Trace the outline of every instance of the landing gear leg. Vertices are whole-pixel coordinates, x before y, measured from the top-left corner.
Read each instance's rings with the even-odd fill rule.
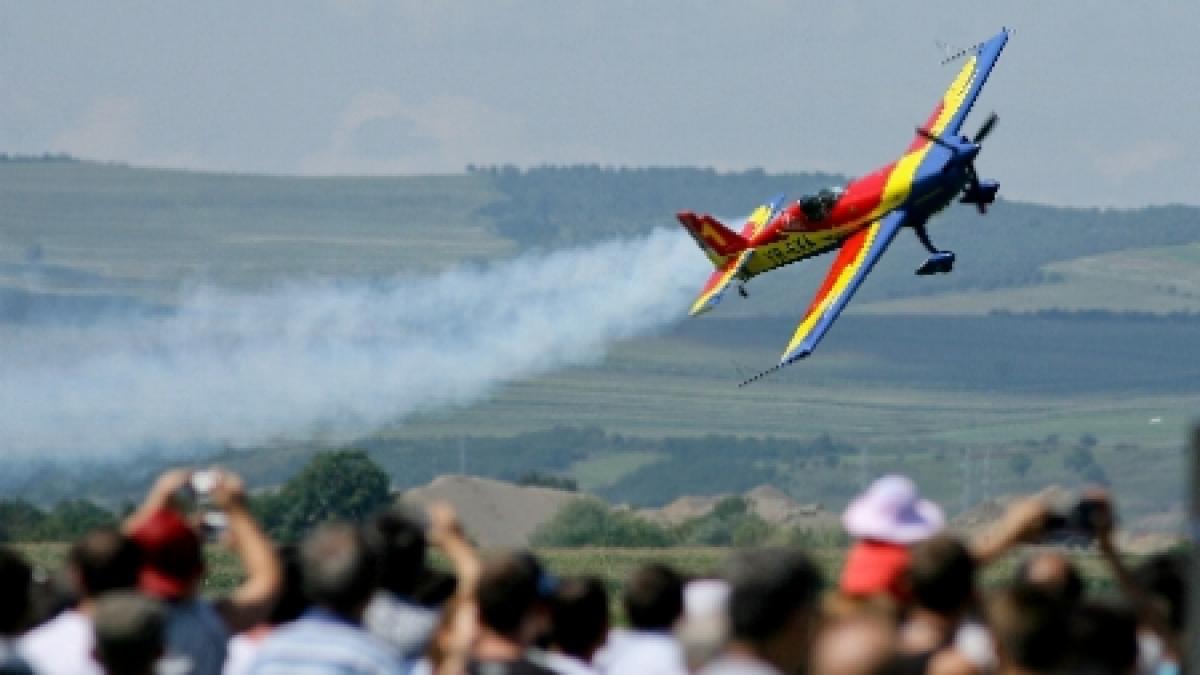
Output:
[[[740,295],[744,298],[748,298],[748,292],[743,284],[739,284],[737,288]]]
[[[951,272],[955,261],[955,256],[953,252],[939,250],[932,244],[924,224],[914,227],[916,235],[921,243],[931,255],[914,273],[918,275],[928,275]]]

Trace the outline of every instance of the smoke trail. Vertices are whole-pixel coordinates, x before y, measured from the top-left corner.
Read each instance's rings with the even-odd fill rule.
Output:
[[[0,449],[6,457],[101,457],[151,449],[182,454],[199,445],[225,443],[240,446],[320,434],[322,438],[348,439],[420,412],[467,404],[487,396],[499,385],[568,366],[599,361],[612,342],[654,331],[680,318],[707,265],[686,236],[660,229],[644,237],[520,258],[487,266],[460,266],[428,279],[395,279],[384,283],[340,282],[290,284],[262,293],[239,293],[207,287],[187,294],[173,314],[155,317],[109,317],[80,326],[24,327],[5,335],[0,373]]]

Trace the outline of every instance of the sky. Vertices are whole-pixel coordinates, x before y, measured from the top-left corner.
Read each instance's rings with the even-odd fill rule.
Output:
[[[708,2],[689,0],[245,0],[96,2],[0,0],[0,153],[66,152],[83,158],[198,170],[318,175],[459,173],[469,164],[596,164],[618,166],[711,166],[722,170],[825,171],[859,176],[898,156],[954,75],[957,65],[942,65],[943,45],[960,48],[985,40],[1005,25],[1016,30],[965,129],[972,130],[994,109],[1002,119],[977,162],[982,175],[999,180],[1005,197],[1058,205],[1131,207],[1168,203],[1200,204],[1200,78],[1199,3],[1189,0],[1054,2],[925,1],[914,3],[845,0]]]

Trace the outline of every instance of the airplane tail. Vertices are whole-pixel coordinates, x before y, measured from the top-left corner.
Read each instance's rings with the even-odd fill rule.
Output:
[[[689,211],[677,213],[677,219],[693,238],[716,268],[720,268],[748,247],[745,239],[708,214],[699,216]]]
[[[676,215],[679,221],[709,258],[715,269],[692,306],[689,314],[696,315],[712,309],[720,300],[724,292],[741,272],[753,254],[747,240],[752,237],[771,220],[783,203],[784,195],[778,195],[774,200],[757,208],[748,219],[741,234],[737,234],[709,215],[698,216],[689,210]]]

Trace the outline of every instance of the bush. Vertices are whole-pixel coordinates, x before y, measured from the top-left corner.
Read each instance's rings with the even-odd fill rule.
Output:
[[[690,519],[677,527],[677,538],[683,545],[710,546],[751,546],[761,544],[769,538],[771,531],[770,525],[758,515],[750,511],[750,504],[746,499],[736,496],[723,498],[708,514]]]
[[[69,541],[96,527],[114,525],[117,519],[113,513],[89,501],[80,499],[59,501],[48,513],[24,500],[0,500],[0,541]]]
[[[1032,460],[1026,453],[1017,453],[1010,456],[1008,462],[1009,469],[1020,478],[1024,478],[1028,472],[1032,465]]]
[[[517,484],[522,486],[543,487],[571,492],[578,492],[578,485],[576,480],[570,477],[560,476],[549,473],[536,470],[532,470],[520,476],[517,480]]]
[[[333,520],[358,521],[386,506],[391,501],[388,475],[361,450],[342,450],[316,454],[303,469],[276,493],[255,497],[252,505],[260,521],[272,536],[281,541],[297,541],[314,525]]]
[[[532,545],[546,547],[643,547],[654,548],[670,546],[675,540],[667,529],[629,512],[613,510],[597,499],[582,498],[568,503],[552,518],[537,529],[531,539]]]

